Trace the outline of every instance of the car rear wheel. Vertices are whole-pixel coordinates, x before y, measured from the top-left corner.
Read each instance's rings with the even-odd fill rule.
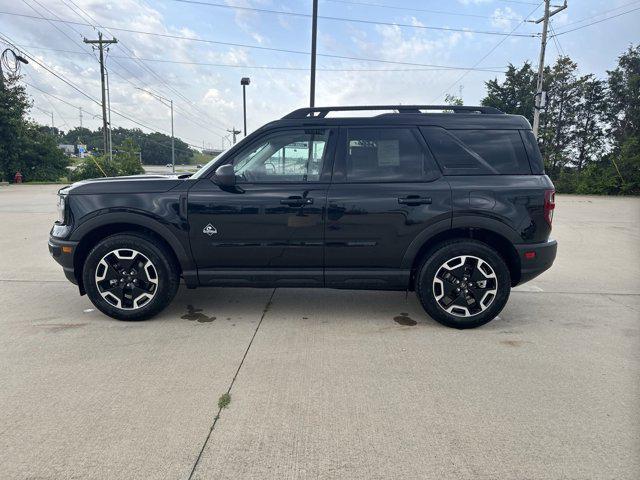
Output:
[[[172,257],[164,247],[157,245],[148,238],[132,234],[117,234],[104,239],[93,248],[86,259],[83,270],[83,281],[87,294],[94,305],[102,312],[111,317],[121,320],[144,320],[157,314],[169,304],[177,292],[179,281],[178,270]]]
[[[450,327],[461,329],[478,327],[494,319],[504,307],[509,297],[511,285],[510,272],[505,262],[498,252],[482,242],[471,240],[457,240],[442,244],[424,259],[418,271],[416,289],[420,300],[427,313],[438,322]]]

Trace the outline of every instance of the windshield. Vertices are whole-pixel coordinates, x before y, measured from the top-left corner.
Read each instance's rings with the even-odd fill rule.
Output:
[[[204,172],[208,170],[209,167],[219,160],[225,156],[232,147],[228,147],[228,148],[205,164],[205,165],[190,177],[192,179],[197,179],[203,176]]]

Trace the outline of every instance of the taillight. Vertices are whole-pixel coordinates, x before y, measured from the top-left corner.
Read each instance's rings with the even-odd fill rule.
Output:
[[[545,190],[544,213],[544,218],[551,227],[553,218],[553,214],[555,207],[555,190]]]

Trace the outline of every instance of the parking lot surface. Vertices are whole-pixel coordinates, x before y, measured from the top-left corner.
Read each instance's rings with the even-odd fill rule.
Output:
[[[105,478],[174,479],[497,479],[640,479],[640,198],[558,196],[553,236],[559,240],[558,258],[552,270],[514,291],[501,317],[478,329],[463,332],[442,327],[425,315],[413,293],[322,290],[182,289],[168,310],[149,322],[125,323],[101,315],[66,279],[47,251],[47,233],[55,217],[55,186],[0,186],[0,476],[13,479]],[[218,398],[230,390],[230,406],[219,411]]]

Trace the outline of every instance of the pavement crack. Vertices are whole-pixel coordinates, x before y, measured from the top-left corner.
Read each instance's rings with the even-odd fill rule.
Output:
[[[262,312],[261,317],[246,348],[242,358],[226,392],[227,395],[230,395],[233,386],[237,378],[246,358],[263,320],[268,312],[277,288],[274,288]],[[194,463],[188,478],[188,480],[192,479],[203,453],[210,439],[222,411],[222,407],[219,407],[216,415],[214,418],[209,431]]]

